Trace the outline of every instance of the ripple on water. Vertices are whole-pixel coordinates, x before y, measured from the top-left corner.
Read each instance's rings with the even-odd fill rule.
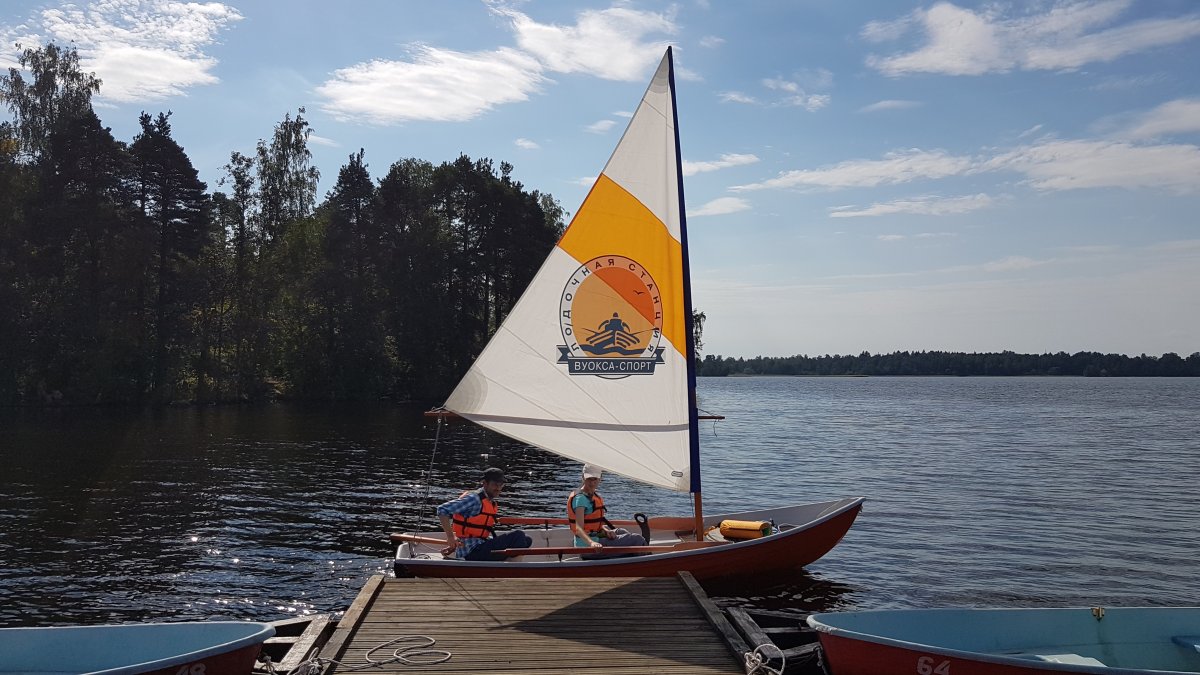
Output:
[[[899,607],[1193,604],[1200,591],[1193,558],[1200,547],[1200,503],[1193,497],[1200,480],[1200,381],[1055,378],[731,378],[700,380],[701,406],[729,417],[722,423],[701,425],[705,506],[708,513],[859,495],[869,498],[857,523],[837,549],[805,571],[708,586],[721,603],[788,611]],[[126,621],[237,618],[270,620],[293,614],[344,610],[370,575],[390,572],[389,531],[436,528],[432,506],[477,483],[480,469],[494,463],[509,472],[502,508],[511,514],[558,513],[579,465],[463,424],[445,426],[430,471],[435,429],[411,406],[282,406],[180,409],[149,415],[94,411],[1,413],[6,434],[0,449],[0,626]],[[691,499],[609,475],[602,489],[618,515],[687,513]]]

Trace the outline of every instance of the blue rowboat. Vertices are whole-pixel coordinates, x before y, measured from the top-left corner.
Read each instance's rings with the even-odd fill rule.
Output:
[[[864,611],[814,614],[807,621],[818,632],[827,667],[833,675],[1028,675],[1048,673],[1087,673],[1113,675],[1164,673],[1200,673],[1200,607],[1176,608],[1095,608],[1047,609],[947,609]]]
[[[89,626],[13,628],[0,629],[0,674],[49,675],[84,674],[99,675],[249,675],[263,643],[276,632],[270,624],[247,622],[182,622]]]

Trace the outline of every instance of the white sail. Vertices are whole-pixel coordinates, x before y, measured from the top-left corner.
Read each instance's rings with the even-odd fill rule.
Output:
[[[564,234],[519,301],[446,403],[446,408],[481,425],[515,439],[582,462],[595,464],[633,479],[679,491],[689,491],[691,477],[687,331],[680,186],[670,52],[668,51],[610,160]]]

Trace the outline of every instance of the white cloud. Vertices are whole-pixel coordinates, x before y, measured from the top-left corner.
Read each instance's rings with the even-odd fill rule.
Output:
[[[322,108],[338,119],[362,121],[371,124],[384,125],[413,120],[440,121],[464,121],[472,119],[500,104],[526,100],[545,80],[536,61],[524,53],[508,48],[487,52],[466,53],[414,44],[410,61],[378,60],[359,64],[335,71],[333,77],[317,88],[317,93],[326,98]]]
[[[1146,246],[1144,250],[1156,253],[1196,253],[1200,254],[1200,239],[1190,239],[1188,240],[1175,240],[1160,242]]]
[[[996,64],[1003,58],[1003,50],[994,26],[984,17],[947,3],[939,3],[927,10],[918,10],[911,21],[896,25],[875,35],[894,34],[902,27],[918,24],[924,28],[929,43],[914,52],[883,58],[873,55],[868,57],[867,64],[889,75],[899,75],[914,72],[938,72],[946,74],[981,74],[1000,67]]]
[[[660,61],[668,43],[664,41],[647,41],[647,36],[657,34],[673,35],[676,31],[673,18],[667,14],[640,11],[620,6],[602,10],[588,10],[579,13],[574,26],[564,26],[538,23],[526,15],[510,7],[494,4],[490,7],[496,13],[509,19],[515,32],[518,46],[536,59],[548,70],[563,73],[581,72],[607,79],[625,81],[639,81],[645,78],[649,70]]]
[[[1025,270],[1035,267],[1052,263],[1054,259],[1037,260],[1024,256],[1010,256],[1003,259],[989,262],[975,268],[985,272],[991,272],[996,273]],[[968,268],[961,271],[967,271],[973,268]]]
[[[1071,254],[1086,256],[1097,256],[1110,255],[1118,252],[1121,250],[1118,246],[1106,244],[1087,244],[1080,245],[1060,247],[1062,251]]]
[[[329,138],[310,133],[307,138],[308,142],[327,147],[341,147],[341,144]]]
[[[748,104],[756,104],[757,100],[750,96],[737,92],[723,92],[719,94],[720,100],[724,102],[730,102]]]
[[[892,152],[877,160],[850,160],[822,168],[787,171],[770,180],[731,187],[733,191],[797,188],[837,188],[870,187],[1001,171],[1023,174],[1027,185],[1037,190],[1050,191],[1096,188],[1158,189],[1182,194],[1200,192],[1200,147],[1187,144],[1137,145],[1129,142],[1109,140],[1061,140],[1049,137],[986,157],[953,156],[941,151],[906,150]],[[921,212],[933,214],[933,209],[985,207],[984,196],[945,202],[912,200],[873,205],[864,209],[848,206],[834,208],[833,217],[865,216],[899,212]],[[1173,129],[1185,124],[1172,116],[1164,116]]]
[[[1157,138],[1182,133],[1191,133],[1200,131],[1200,99],[1178,99],[1161,105],[1142,116],[1140,120],[1123,135],[1129,138],[1139,140]]]
[[[940,216],[966,213],[989,207],[996,201],[987,194],[980,194],[949,198],[931,196],[873,204],[869,207],[861,208],[850,206],[839,206],[830,210],[830,217],[838,218],[880,216],[905,213]]]
[[[1074,2],[1060,2],[1022,16],[1012,17],[1002,14],[1003,9],[1015,11],[1028,5],[989,5],[977,12],[942,1],[927,9],[918,10],[895,22],[871,22],[864,27],[860,35],[868,41],[879,42],[897,39],[918,26],[924,33],[924,42],[914,50],[889,56],[870,55],[866,64],[890,76],[923,73],[970,75],[1017,70],[1073,70],[1093,62],[1109,62],[1124,56],[1153,48],[1177,43],[1200,36],[1200,15],[1193,14],[1161,19],[1144,19],[1107,28],[1132,4],[1130,0],[1083,0]]]
[[[778,78],[767,78],[762,81],[763,86],[775,90],[779,90],[790,93],[802,92],[798,83],[785,80]]]
[[[710,201],[694,211],[689,211],[688,215],[691,217],[698,217],[720,215],[728,214],[748,210],[752,207],[745,199],[730,197],[725,197]]]
[[[617,124],[616,121],[610,119],[606,119],[595,122],[584,129],[590,133],[601,134],[608,132]]]
[[[904,183],[920,179],[942,178],[966,172],[974,164],[970,158],[949,155],[941,151],[924,151],[913,149],[888,153],[882,160],[851,160],[829,167],[812,170],[798,170],[781,173],[778,177],[759,183],[737,186],[732,190],[751,190],[773,188],[808,187],[842,188],[853,187],[873,187],[878,185]]]
[[[748,165],[759,162],[759,158],[752,154],[722,154],[718,160],[697,162],[683,160],[682,174],[688,176],[736,166]]]
[[[875,273],[864,273],[831,275],[823,278],[830,281],[873,280],[979,274],[979,273],[998,274],[1019,271],[1064,262],[1062,259],[1054,258],[1036,259],[1025,256],[1009,256],[1004,258],[980,263],[964,264],[931,269]],[[907,238],[905,234],[878,235],[877,239],[883,241],[899,241]],[[955,236],[949,233],[924,233],[921,237],[948,236]]]
[[[65,5],[60,8],[44,9],[31,17],[28,24],[4,30],[5,39],[16,37],[27,47],[50,41],[73,46],[79,53],[81,69],[95,73],[103,81],[98,99],[120,102],[139,101],[149,102],[185,94],[192,87],[218,83],[218,78],[210,72],[218,62],[203,50],[215,42],[220,31],[243,18],[235,8],[217,2],[199,3],[170,0],[105,0],[81,5]]]
[[[524,138],[517,138],[514,142],[515,145],[521,149],[532,150],[540,149],[540,145],[534,141]]]
[[[930,239],[939,238],[956,237],[958,234],[951,232],[924,232],[911,235],[891,234],[878,235],[876,238],[881,241],[899,241],[909,239]]]
[[[1035,134],[1043,128],[1043,124],[1036,124],[1018,134],[1017,138],[1021,139],[1029,137]]]
[[[1179,193],[1200,192],[1200,147],[1185,144],[1141,146],[1115,141],[1067,140],[1049,140],[1043,143],[1020,147],[998,155],[978,165],[977,171],[1009,170],[1024,174],[1032,187],[1041,190],[1063,190],[1093,188],[1146,188],[1163,189]]]
[[[867,113],[888,110],[897,110],[908,109],[920,106],[921,102],[909,100],[882,100],[875,103],[860,108],[858,112],[863,112]]]
[[[780,105],[802,107],[810,112],[814,112],[826,106],[830,101],[830,96],[826,94],[808,94],[800,82],[778,78],[766,78],[761,81],[763,86],[770,90],[782,92],[785,96],[776,103]],[[832,83],[832,75],[827,70],[822,70],[813,75],[806,76],[825,87]]]
[[[725,43],[725,39],[717,36],[703,36],[699,42],[700,46],[706,48],[715,48],[720,46]]]
[[[916,17],[910,15],[894,21],[869,21],[860,32],[860,36],[868,42],[879,43],[892,41],[900,38],[910,29]]]
[[[1088,88],[1096,91],[1119,91],[1145,87],[1162,83],[1168,80],[1166,75],[1161,73],[1155,74],[1122,77],[1108,77]]]
[[[519,47],[467,53],[420,44],[410,46],[411,56],[404,60],[377,60],[355,64],[338,70],[315,91],[327,100],[321,107],[340,120],[358,120],[382,126],[410,121],[469,121],[497,106],[525,100],[547,82],[545,72],[582,73],[612,80],[639,81],[658,63],[668,43],[646,39],[655,33],[672,34],[676,31],[671,15],[620,8],[579,12],[575,25],[542,24],[497,0],[488,1],[489,10],[509,21]],[[609,127],[592,127],[593,131],[606,131]]]
[[[801,107],[810,112],[814,112],[828,105],[831,99],[830,95],[822,94],[816,94],[810,95],[801,94],[784,99],[782,102],[785,105]]]

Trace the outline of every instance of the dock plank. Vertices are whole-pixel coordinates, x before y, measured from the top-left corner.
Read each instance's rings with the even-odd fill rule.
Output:
[[[713,628],[710,617],[694,595],[698,587],[689,588],[679,578],[617,578],[545,580],[531,579],[399,579],[374,577],[354,603],[352,621],[342,620],[337,634],[320,654],[330,664],[325,675],[337,673],[339,661],[344,672],[367,663],[367,656],[376,661],[392,659],[394,648],[374,649],[380,645],[405,635],[425,635],[437,641],[431,648],[452,654],[448,662],[425,667],[396,662],[371,668],[371,672],[386,673],[433,671],[440,673],[553,675],[580,672],[627,674],[653,672],[671,675],[710,675],[743,673],[740,657],[734,654]]]

